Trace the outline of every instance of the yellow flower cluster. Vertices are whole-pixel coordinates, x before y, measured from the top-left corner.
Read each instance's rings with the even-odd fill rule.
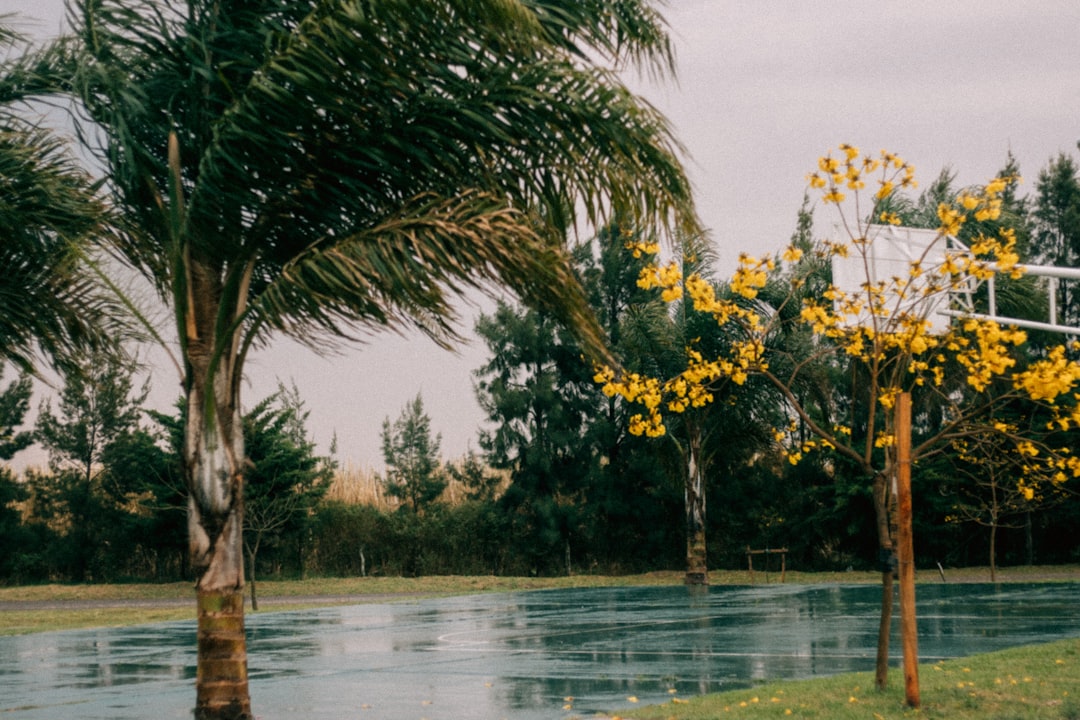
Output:
[[[654,255],[660,252],[660,247],[657,242],[647,241],[629,241],[624,244],[626,249],[631,251],[634,258],[640,258],[644,255]]]
[[[717,298],[714,287],[707,281],[696,274],[691,274],[686,280],[685,285],[686,291],[691,300],[696,311],[711,314],[720,326],[724,326],[729,322],[736,319],[741,320],[748,327],[754,328],[760,326],[761,318],[755,312],[741,307],[731,300]]]
[[[955,237],[959,234],[961,227],[972,218],[977,222],[1000,219],[1002,204],[1002,196],[1009,183],[1019,179],[1011,177],[997,177],[992,180],[978,193],[967,191],[961,192],[957,197],[954,204],[940,203],[937,210],[941,233]]]
[[[628,429],[630,433],[636,436],[646,435],[647,437],[654,438],[663,436],[666,432],[666,428],[659,413],[653,413],[646,417],[640,414],[636,414],[630,418]]]
[[[896,443],[896,438],[894,434],[881,432],[875,438],[874,444],[876,448],[882,448],[893,447]]]
[[[1022,390],[1033,400],[1044,400],[1052,403],[1060,396],[1071,392],[1080,382],[1080,363],[1068,360],[1065,356],[1065,347],[1060,345],[1053,348],[1047,357],[1031,364],[1028,369],[1015,375],[1013,381],[1016,388]]]
[[[668,265],[661,267],[652,264],[642,268],[637,281],[637,286],[645,290],[658,287],[662,289],[661,297],[666,302],[673,302],[682,297],[682,270],[675,261],[671,261]]]
[[[888,387],[880,389],[878,397],[878,401],[885,409],[892,409],[895,405],[896,399],[901,392],[901,388],[895,387]]]
[[[664,393],[672,398],[666,403],[669,411],[682,414],[688,407],[700,408],[711,402],[715,398],[707,389],[707,383],[721,376],[718,362],[706,362],[698,351],[688,348],[686,350],[689,360],[689,365],[686,371],[665,383],[663,387]]]
[[[801,443],[798,449],[787,451],[785,454],[788,461],[791,465],[796,465],[802,460],[804,456],[816,450],[831,450],[835,449],[835,445],[831,442],[827,440],[808,440]]]
[[[1026,341],[1026,333],[1014,328],[1004,328],[995,321],[987,320],[968,319],[962,325],[962,332],[975,336],[972,339],[954,332],[950,334],[945,347],[956,352],[956,361],[967,370],[967,383],[978,392],[984,391],[995,378],[1003,377],[1007,370],[1015,366],[1016,362],[1009,352],[1009,346],[1018,346]]]
[[[596,369],[593,380],[602,386],[602,391],[607,397],[621,396],[629,402],[643,404],[648,412],[647,415],[638,414],[631,417],[629,429],[632,434],[653,437],[662,436],[666,431],[659,412],[659,407],[663,398],[660,382],[654,378],[644,377],[636,373],[631,373],[620,379],[612,368],[605,366]]]
[[[802,322],[810,326],[815,334],[836,337],[843,333],[833,331],[839,326],[841,317],[833,312],[829,307],[818,302],[811,298],[803,300],[803,306],[800,312],[800,318]],[[827,297],[836,290],[827,291]]]
[[[1023,273],[1023,269],[1018,266],[1020,258],[1015,249],[1017,242],[1015,231],[1011,228],[1000,228],[996,239],[982,234],[973,240],[970,248],[973,256],[980,257],[989,257],[996,272],[1007,273],[1014,279],[1019,278]]]
[[[597,370],[593,381],[603,384],[602,390],[606,396],[613,397],[618,394],[631,402],[639,402],[651,411],[656,409],[660,405],[662,398],[659,380],[654,378],[644,377],[636,373],[630,373],[622,379],[617,379],[614,370],[609,367],[605,366]]]
[[[818,170],[806,176],[810,187],[823,191],[822,200],[826,203],[841,203],[846,197],[844,189],[857,192],[865,188],[866,177],[880,170],[880,176],[875,197],[877,201],[885,200],[899,187],[908,188],[915,187],[914,168],[897,156],[883,150],[877,158],[868,155],[860,157],[860,149],[849,144],[841,144],[839,148],[843,155],[843,160],[827,155],[818,160]]]
[[[757,295],[759,290],[765,286],[768,278],[768,273],[775,269],[775,262],[771,257],[767,256],[761,259],[742,253],[739,258],[739,266],[731,279],[731,290],[748,299],[754,299]]]

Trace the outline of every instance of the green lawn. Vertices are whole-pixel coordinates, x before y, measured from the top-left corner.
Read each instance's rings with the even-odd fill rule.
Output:
[[[872,673],[848,674],[807,681],[766,683],[749,689],[688,698],[675,697],[666,704],[624,711],[609,717],[642,720],[766,720],[770,718],[807,718],[830,720],[946,719],[951,720],[1080,720],[1080,638],[1039,645],[1027,646],[973,657],[920,666],[919,681],[922,706],[917,710],[906,706],[902,671],[895,667],[890,674],[890,688],[884,692],[875,691]]]

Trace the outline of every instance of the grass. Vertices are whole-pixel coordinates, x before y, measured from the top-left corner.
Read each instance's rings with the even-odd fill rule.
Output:
[[[1080,638],[1042,644],[919,666],[920,710],[906,706],[901,669],[891,669],[889,688],[883,692],[875,691],[872,673],[857,673],[804,681],[767,683],[746,689],[670,701],[666,704],[633,709],[610,719],[661,720],[758,720],[799,718],[829,720],[945,720],[1080,720]]]
[[[131,584],[66,585],[52,584],[0,588],[0,636],[82,628],[124,626],[193,618],[194,594],[190,583]],[[584,575],[545,578],[478,576],[430,576],[418,578],[384,577],[350,578],[319,578],[286,581],[270,580],[256,583],[262,611],[269,611],[467,594],[575,587],[670,585],[682,583],[683,573],[669,571],[624,576]],[[998,569],[998,582],[1080,581],[1080,569],[1076,566],[1042,566]],[[846,572],[812,573],[790,571],[785,574],[787,583],[879,583],[880,575],[874,572]],[[990,579],[987,568],[946,569],[947,582],[985,582]],[[712,585],[747,585],[751,578],[745,570],[710,572]],[[921,570],[919,582],[941,583],[939,571]],[[754,579],[758,584],[766,582],[765,573],[756,569]],[[770,583],[779,582],[779,574],[773,570],[767,575]],[[48,604],[39,608],[25,605],[34,603]],[[81,601],[77,605],[65,606],[69,601]]]

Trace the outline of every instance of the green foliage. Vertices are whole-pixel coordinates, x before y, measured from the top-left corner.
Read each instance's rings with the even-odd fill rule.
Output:
[[[467,499],[485,502],[490,502],[494,500],[502,480],[501,476],[490,471],[480,455],[470,448],[465,455],[459,462],[446,464],[445,469],[449,478],[461,484],[466,489]]]
[[[1061,154],[1039,173],[1036,184],[1036,196],[1034,200],[1034,232],[1032,238],[1032,254],[1039,261],[1046,264],[1069,268],[1080,266],[1080,180],[1075,160],[1069,155]],[[1058,287],[1057,304],[1062,324],[1077,326],[1080,322],[1080,289],[1075,282],[1062,281]]]
[[[130,457],[141,411],[148,389],[134,390],[133,377],[137,367],[115,353],[95,352],[80,356],[80,362],[66,371],[56,413],[50,400],[41,404],[33,435],[50,454],[50,473],[31,473],[28,478],[36,517],[53,535],[45,563],[52,571],[80,580],[114,578],[137,567],[159,540],[153,540],[149,548],[136,542],[148,536],[136,528],[144,522],[138,509],[144,488],[126,486],[129,471],[111,467],[107,461]]]
[[[587,432],[601,396],[588,381],[590,370],[577,343],[554,320],[535,311],[519,310],[500,302],[494,314],[479,317],[475,328],[493,354],[490,360],[475,372],[477,397],[494,429],[481,432],[480,443],[491,466],[510,472],[510,485],[499,501],[510,521],[512,535],[531,539],[518,548],[535,571],[547,573],[562,565],[565,572],[568,548],[585,541],[580,529],[585,520],[585,485],[595,458]]]
[[[23,524],[21,513],[15,505],[29,499],[29,494],[24,485],[18,482],[12,472],[6,467],[0,466],[0,547],[5,549],[0,555],[0,580],[12,579],[18,582],[34,576],[35,552],[38,548],[38,544],[31,529]]]
[[[21,377],[0,391],[0,460],[9,460],[18,452],[28,447],[34,440],[31,432],[17,430],[23,423],[29,408],[32,385],[29,377]],[[0,377],[4,374],[0,366]]]
[[[259,403],[244,416],[246,453],[250,466],[245,478],[245,508],[244,543],[250,558],[249,571],[254,573],[260,550],[273,550],[272,564],[278,566],[286,564],[304,571],[306,538],[311,512],[326,492],[332,479],[334,467],[330,460],[318,456],[305,428],[309,413],[305,408],[295,386],[288,388],[280,384],[278,391]]]
[[[54,414],[51,401],[47,400],[41,404],[35,427],[35,438],[49,453],[51,467],[55,470],[71,469],[89,482],[100,465],[103,454],[114,441],[137,428],[142,405],[148,393],[148,380],[138,392],[134,387],[134,376],[139,368],[134,361],[128,361],[113,353],[95,352],[80,357],[77,368],[66,371],[59,399],[58,415]]]
[[[384,421],[381,433],[382,451],[386,469],[385,483],[388,494],[405,502],[415,515],[422,513],[441,495],[447,484],[446,473],[441,466],[440,451],[441,435],[431,436],[430,418],[424,411],[422,396],[418,393],[414,400],[406,404],[398,418],[392,424],[388,416]]]
[[[107,215],[89,175],[79,167],[63,141],[43,128],[35,119],[19,117],[19,105],[57,88],[58,80],[50,68],[67,53],[61,44],[44,50],[33,48],[6,25],[10,16],[0,17],[0,199],[0,268],[0,360],[13,363],[23,372],[34,370],[35,358],[43,356],[53,364],[69,365],[74,350],[102,342],[116,326],[109,318],[109,304],[102,299],[79,257],[90,235],[100,232]]]

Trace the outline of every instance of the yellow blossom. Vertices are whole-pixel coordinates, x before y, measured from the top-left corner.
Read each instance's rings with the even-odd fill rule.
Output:
[[[803,252],[801,249],[790,246],[783,252],[782,258],[785,262],[792,263],[797,262],[803,257]]]

